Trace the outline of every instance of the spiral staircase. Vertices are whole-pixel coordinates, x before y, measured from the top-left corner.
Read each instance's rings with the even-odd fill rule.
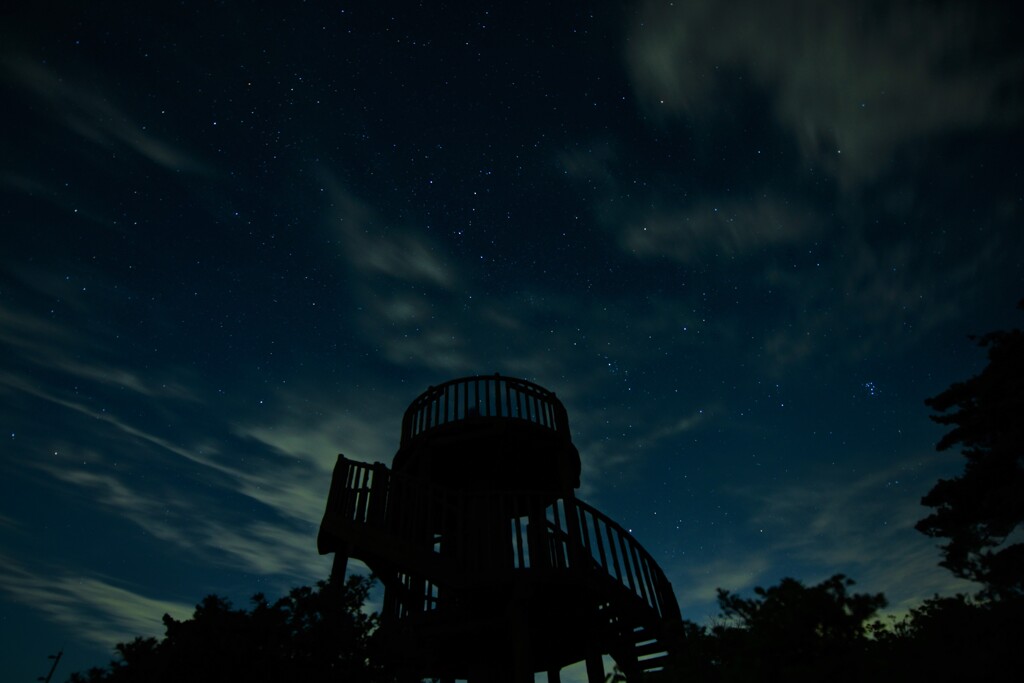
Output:
[[[571,442],[565,410],[553,393],[527,381],[495,375],[461,378],[427,390],[405,411],[401,445],[391,468],[338,457],[318,538],[319,553],[335,553],[336,568],[352,556],[363,561],[385,586],[380,635],[386,659],[408,680],[532,681],[535,672],[547,672],[549,681],[558,681],[561,668],[584,660],[591,683],[605,680],[601,656],[609,653],[629,681],[656,681],[672,670],[682,623],[677,601],[664,572],[632,535],[600,511],[575,497],[580,457]]]

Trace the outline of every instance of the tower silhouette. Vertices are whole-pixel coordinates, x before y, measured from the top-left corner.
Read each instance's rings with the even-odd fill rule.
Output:
[[[523,379],[494,375],[459,378],[429,389],[414,400],[403,416],[400,445],[390,470],[380,462],[371,465],[338,456],[317,543],[320,554],[335,553],[334,576],[343,575],[349,556],[362,560],[382,582],[385,590],[379,635],[383,654],[404,678],[518,683],[533,680],[534,672],[547,672],[549,681],[558,681],[561,668],[585,660],[590,683],[604,683],[602,654],[610,654],[630,681],[651,680],[672,666],[681,618],[676,598],[661,568],[627,530],[574,495],[579,486],[580,456],[572,442],[566,410],[554,393]]]

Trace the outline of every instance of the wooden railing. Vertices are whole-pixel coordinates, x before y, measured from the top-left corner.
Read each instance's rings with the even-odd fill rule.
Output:
[[[593,507],[571,496],[553,499],[548,495],[526,492],[468,493],[427,486],[392,473],[383,465],[361,463],[340,458],[336,476],[343,476],[343,485],[332,485],[327,514],[345,522],[373,527],[396,546],[415,552],[432,554],[468,576],[478,577],[504,571],[571,572],[601,579],[617,586],[619,594],[653,611],[660,618],[679,618],[679,609],[670,584],[659,565],[628,531]],[[436,609],[442,577],[420,578],[411,566],[400,577],[406,597],[396,609],[398,616]]]
[[[670,583],[659,565],[632,535],[618,524],[596,509],[582,501],[574,499],[581,530],[581,542],[591,559],[601,571],[644,602],[662,618],[680,618],[679,607]]]
[[[559,433],[569,438],[568,418],[564,407],[553,393],[529,381],[497,375],[477,376],[455,379],[429,389],[414,400],[403,416],[401,441],[403,445],[408,441],[431,429],[464,420],[476,418],[506,418],[528,421]]]

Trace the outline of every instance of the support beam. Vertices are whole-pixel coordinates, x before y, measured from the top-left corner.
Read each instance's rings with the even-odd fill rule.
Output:
[[[330,580],[338,585],[342,585],[344,583],[347,566],[347,562],[349,558],[349,548],[347,543],[339,543],[338,547],[335,551],[330,576]]]
[[[534,683],[534,673],[531,667],[529,621],[525,607],[528,593],[520,583],[513,591],[513,597],[508,606],[508,620],[507,624],[512,660],[512,680],[516,683]]]
[[[605,674],[602,655],[599,653],[592,653],[586,657],[586,666],[588,683],[604,683],[605,679]]]

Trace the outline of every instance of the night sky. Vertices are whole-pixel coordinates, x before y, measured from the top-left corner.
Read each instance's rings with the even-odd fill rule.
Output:
[[[885,592],[896,614],[932,595],[973,589],[937,566],[936,542],[914,531],[926,490],[963,467],[958,453],[933,451],[941,433],[922,401],[983,368],[985,355],[966,336],[1023,324],[1014,306],[1024,294],[1024,49],[1012,3],[679,1],[638,3],[34,2],[1,11],[0,38],[0,678],[14,681],[46,675],[49,655],[66,648],[57,678],[108,660],[114,642],[162,633],[161,614],[185,617],[205,594],[220,593],[242,606],[259,590],[271,597],[326,577],[331,558],[317,556],[315,540],[336,455],[391,464],[404,408],[426,387],[458,376],[499,372],[539,382],[563,400],[584,466],[580,495],[632,531],[672,579],[685,617],[704,624],[716,616],[715,587],[743,592],[790,575],[811,584],[843,571],[864,591]]]

